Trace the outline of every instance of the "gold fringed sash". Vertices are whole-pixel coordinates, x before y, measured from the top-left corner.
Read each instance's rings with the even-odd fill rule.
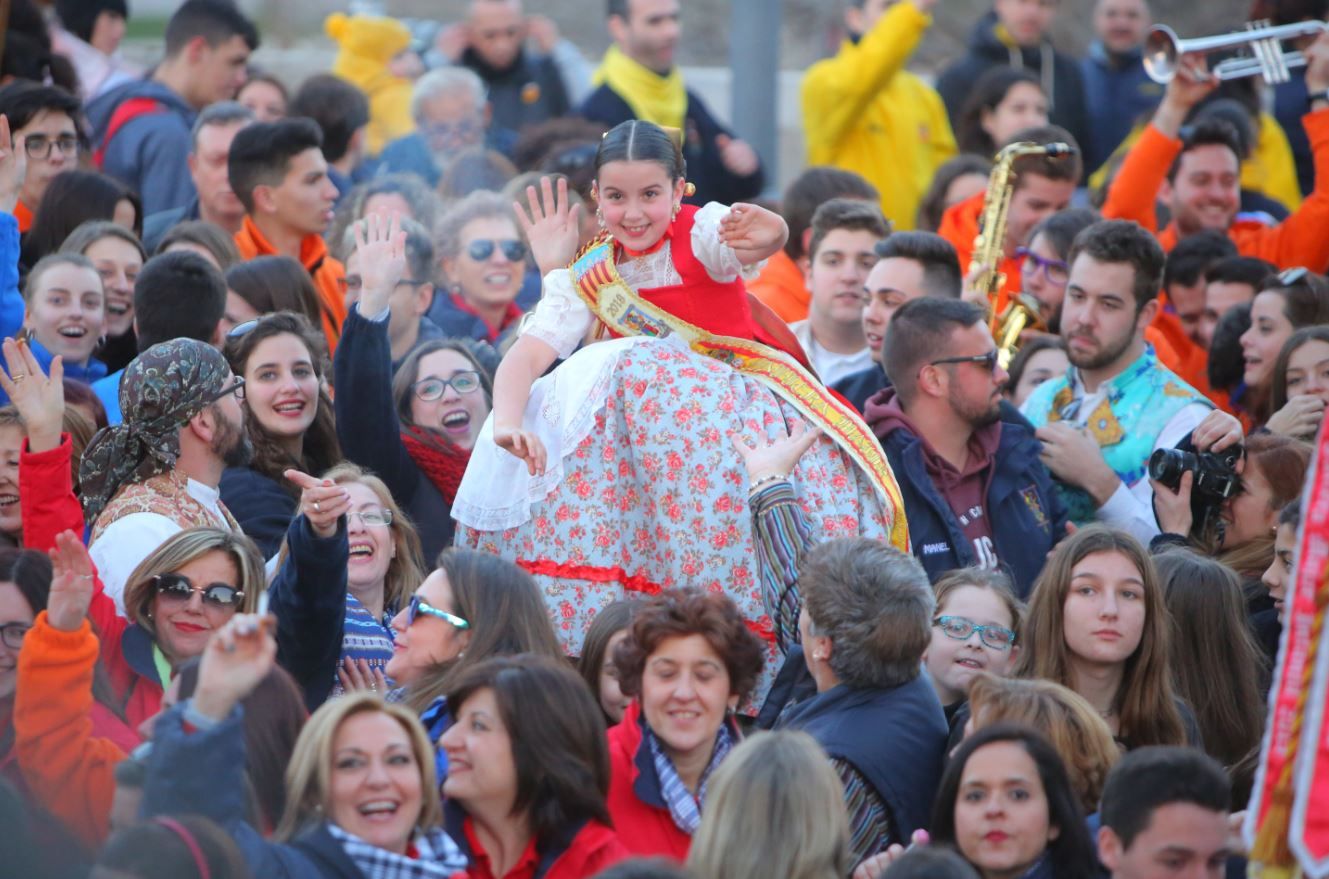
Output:
[[[601,236],[584,247],[570,267],[575,290],[592,311],[609,329],[623,336],[680,337],[694,352],[717,360],[746,375],[754,377],[791,404],[835,441],[868,477],[891,511],[891,543],[902,551],[910,552],[908,533],[902,498],[892,471],[881,446],[857,413],[830,393],[793,358],[786,353],[754,341],[712,334],[679,318],[643,299],[618,275],[611,237]]]

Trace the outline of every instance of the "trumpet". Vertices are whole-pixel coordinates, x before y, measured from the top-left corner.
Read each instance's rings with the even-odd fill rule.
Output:
[[[1290,80],[1290,70],[1307,66],[1307,59],[1301,51],[1284,51],[1282,41],[1308,36],[1317,36],[1329,28],[1329,23],[1321,21],[1308,21],[1273,27],[1267,20],[1247,23],[1246,30],[1221,35],[1183,40],[1169,26],[1159,24],[1151,28],[1145,41],[1143,63],[1148,76],[1157,83],[1168,84],[1178,73],[1181,56],[1188,54],[1202,54],[1247,47],[1250,53],[1221,60],[1210,69],[1211,76],[1219,80],[1230,80],[1259,75],[1272,85]]]

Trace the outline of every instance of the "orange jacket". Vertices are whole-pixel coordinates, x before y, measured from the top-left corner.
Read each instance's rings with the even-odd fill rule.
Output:
[[[346,314],[346,306],[341,284],[345,276],[344,265],[330,256],[324,240],[316,235],[307,235],[301,243],[300,261],[309,272],[319,296],[323,320],[323,327],[328,343],[330,354],[334,352]],[[264,255],[280,255],[258,228],[251,217],[246,215],[241,229],[235,236],[235,242],[242,258],[248,260]]]
[[[14,215],[17,221],[20,233],[27,233],[31,228],[34,219],[32,211],[22,202],[20,201],[15,204]]]
[[[973,246],[978,233],[986,193],[979,193],[946,210],[937,233],[955,247],[959,260],[959,267],[962,275],[967,275],[973,256]],[[995,314],[1001,314],[1009,303],[1011,294],[1021,292],[1022,282],[1019,260],[1004,255],[996,270],[1005,273],[1006,280],[995,305]]]
[[[1319,110],[1303,116],[1303,125],[1311,143],[1315,164],[1315,188],[1296,211],[1283,222],[1272,227],[1257,221],[1238,219],[1227,231],[1241,255],[1266,260],[1281,268],[1304,266],[1322,274],[1329,266],[1329,235],[1323,234],[1329,225],[1329,110]],[[1182,146],[1181,140],[1169,137],[1150,124],[1127,155],[1111,188],[1102,212],[1104,218],[1134,220],[1158,236],[1161,245],[1168,252],[1176,245],[1179,236],[1174,223],[1158,233],[1156,210],[1157,194]]]
[[[29,795],[64,824],[78,840],[93,849],[99,848],[109,834],[109,817],[115,786],[114,767],[126,757],[125,747],[133,747],[137,738],[93,698],[93,674],[99,651],[98,640],[86,618],[76,632],[59,631],[50,625],[44,610],[27,633],[19,656],[14,710],[15,750]]]
[[[756,279],[747,283],[748,291],[773,311],[779,318],[787,323],[805,320],[808,316],[811,295],[807,288],[803,272],[783,249],[770,258]]]

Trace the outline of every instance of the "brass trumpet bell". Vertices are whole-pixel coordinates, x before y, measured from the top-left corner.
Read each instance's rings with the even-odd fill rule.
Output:
[[[1177,74],[1182,56],[1189,54],[1202,54],[1247,49],[1250,54],[1241,54],[1221,60],[1211,67],[1210,74],[1218,80],[1230,80],[1259,75],[1272,85],[1290,80],[1290,70],[1306,66],[1307,60],[1301,51],[1284,51],[1283,41],[1308,36],[1317,36],[1329,28],[1329,24],[1321,21],[1308,21],[1273,27],[1266,20],[1248,23],[1246,30],[1220,35],[1182,40],[1171,27],[1161,24],[1151,27],[1145,42],[1143,62],[1146,72],[1154,82],[1168,84]]]

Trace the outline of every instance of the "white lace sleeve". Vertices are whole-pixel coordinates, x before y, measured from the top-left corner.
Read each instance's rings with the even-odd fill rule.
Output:
[[[743,274],[745,268],[734,249],[719,240],[719,225],[729,212],[728,206],[715,202],[709,202],[696,213],[691,234],[693,252],[712,278],[721,283],[731,282]]]
[[[555,349],[561,358],[567,358],[575,351],[593,322],[593,314],[573,289],[571,275],[565,268],[548,273],[543,280],[543,294],[523,332],[545,342]]]

